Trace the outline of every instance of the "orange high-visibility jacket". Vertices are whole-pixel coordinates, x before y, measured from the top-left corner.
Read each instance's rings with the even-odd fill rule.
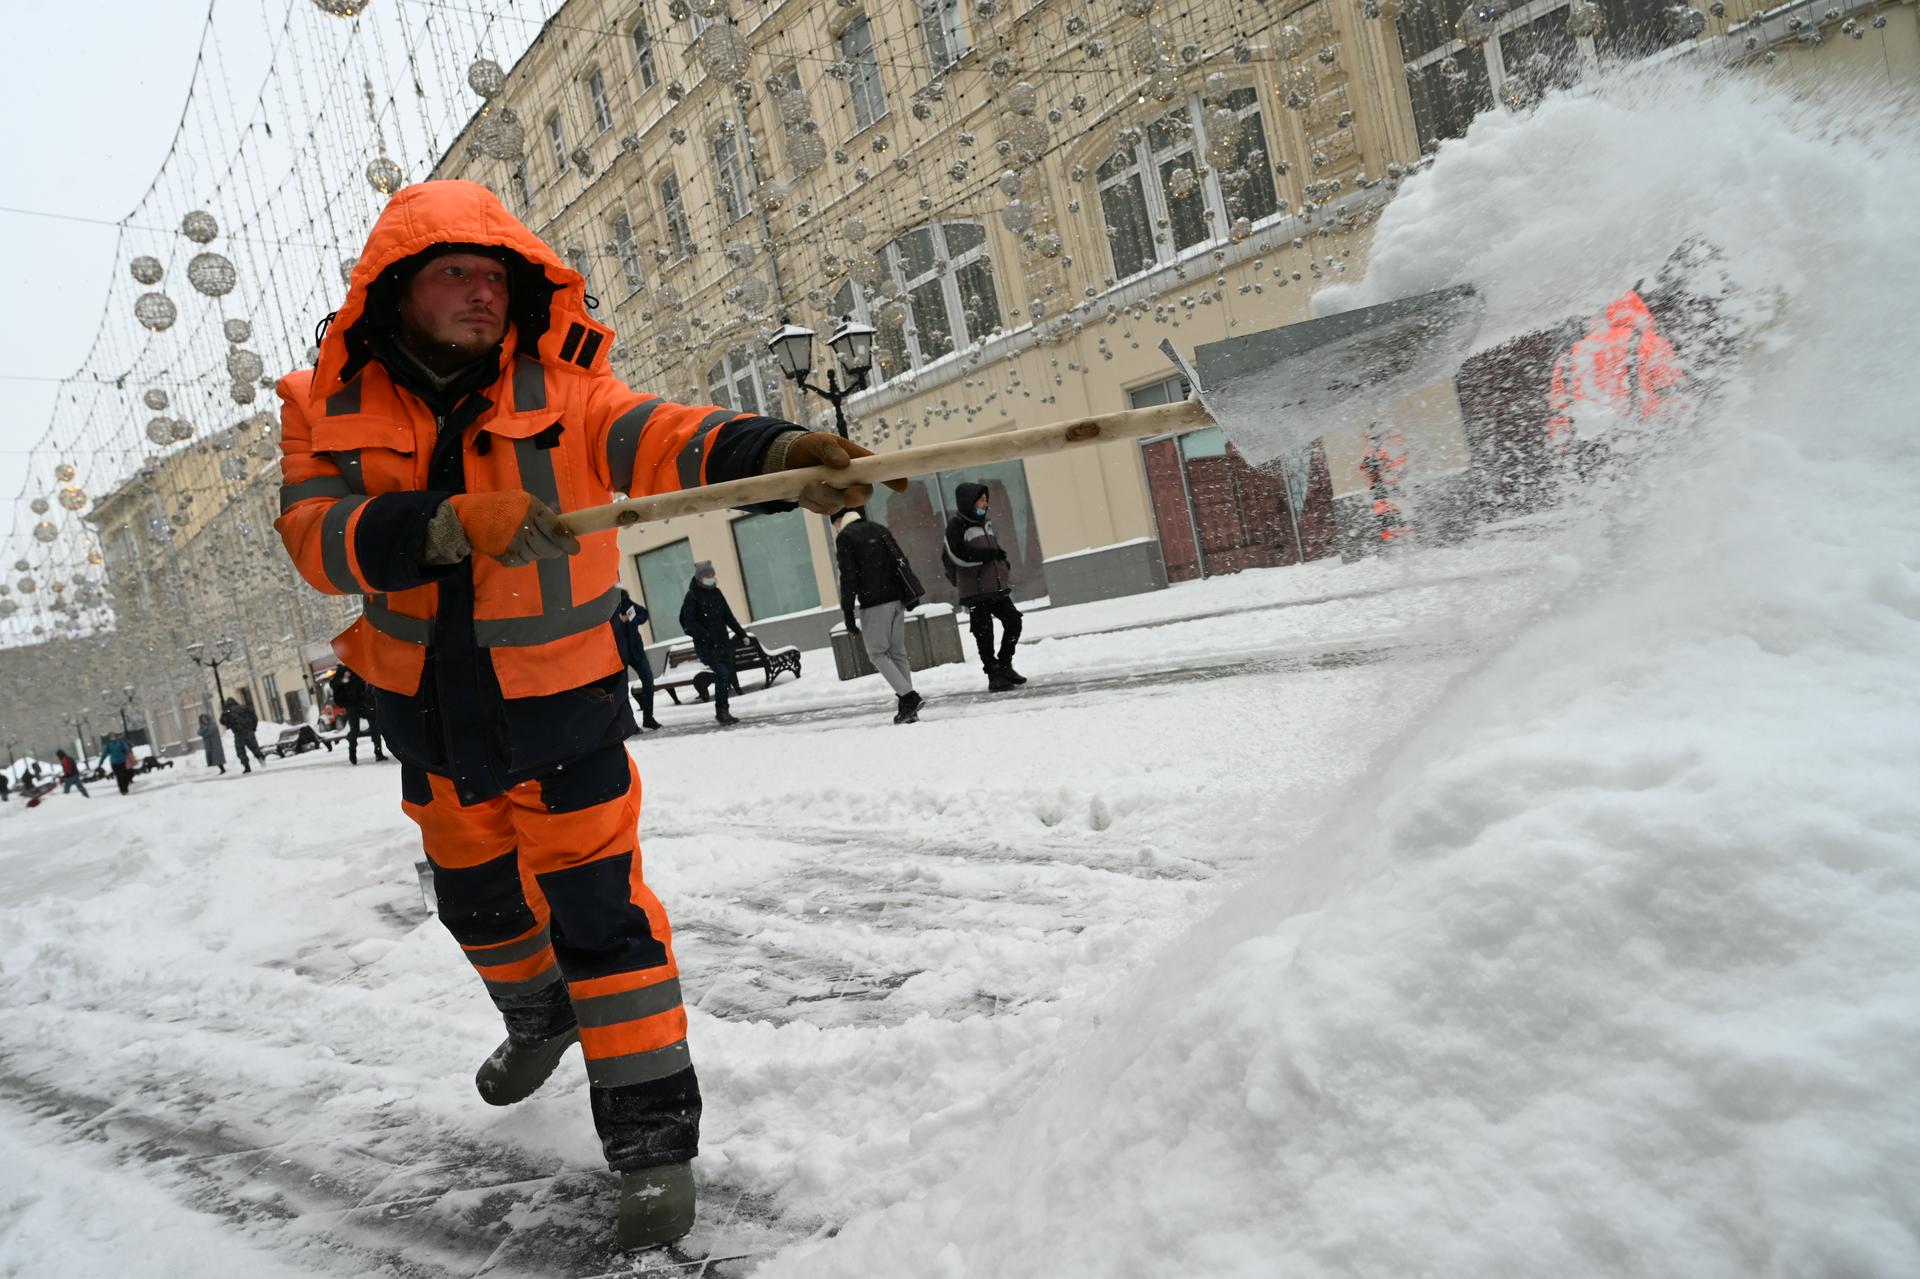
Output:
[[[1669,404],[1683,378],[1673,346],[1659,330],[1649,309],[1636,291],[1630,291],[1610,303],[1602,317],[1556,361],[1551,372],[1549,437],[1563,443],[1572,435],[1579,405],[1598,401],[1610,411],[1640,422],[1654,420]]]
[[[450,493],[430,486],[429,465],[442,422],[369,353],[365,325],[390,323],[390,316],[368,315],[369,296],[394,297],[389,268],[437,244],[503,246],[538,274],[511,273],[510,324],[497,374],[461,441],[461,486],[468,492],[525,489],[559,512],[608,503],[616,492],[642,495],[755,474],[775,436],[802,427],[713,406],[685,406],[632,390],[612,374],[607,360],[612,332],[588,315],[584,280],[477,183],[435,180],[402,189],[383,210],[352,273],[348,295],[322,341],[316,365],[281,379],[283,475],[278,531],[303,578],[322,592],[364,595],[364,612],[333,644],[338,657],[380,691],[406,698],[419,697],[429,649],[478,650],[484,693],[508,700],[550,697],[604,680],[623,669],[609,621],[618,598],[616,533],[585,535],[579,554],[510,568],[478,553],[451,571],[418,563],[427,520]],[[449,637],[439,607],[449,572],[461,574],[458,624],[472,633]]]

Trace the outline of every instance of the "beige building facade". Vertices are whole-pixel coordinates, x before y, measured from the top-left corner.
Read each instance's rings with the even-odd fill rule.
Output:
[[[876,449],[951,439],[1176,398],[1186,391],[1159,341],[1182,348],[1303,319],[1319,283],[1364,268],[1371,219],[1401,173],[1484,110],[1517,106],[1601,60],[1694,53],[1776,66],[1786,75],[1869,74],[1911,86],[1920,63],[1913,4],[1790,6],[1756,18],[1748,0],[1693,11],[1642,0],[1540,0],[1476,11],[1369,0],[1247,5],[930,0],[921,6],[806,0],[752,6],[701,0],[572,0],[553,19],[433,175],[482,181],[584,274],[618,340],[614,369],[639,389],[831,426],[832,414],[779,378],[764,342],[784,318],[818,330],[815,378],[824,374],[826,335],[848,315],[878,329],[876,383],[847,401],[852,438]],[[1177,439],[1119,444],[989,470],[998,526],[1017,543],[1018,593],[1066,604],[1244,567],[1363,552],[1375,541],[1368,462],[1384,443],[1356,432],[1301,460],[1292,485],[1244,465],[1213,430]],[[677,605],[695,561],[712,561],[737,612],[769,643],[821,644],[839,611],[826,521],[797,513],[681,519],[622,533],[624,585],[652,610],[655,643],[677,636]],[[1481,452],[1450,390],[1405,422],[1429,453],[1459,464],[1435,469],[1453,508],[1469,505]],[[953,477],[937,477],[879,505],[937,593],[937,532],[949,511]]]

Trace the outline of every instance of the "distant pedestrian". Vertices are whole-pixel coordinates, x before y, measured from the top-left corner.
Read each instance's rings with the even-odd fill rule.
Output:
[[[621,590],[612,621],[616,643],[623,661],[641,680],[641,690],[639,698],[642,715],[641,726],[643,730],[656,730],[662,727],[654,716],[655,684],[652,670],[640,629],[649,619],[649,612]]]
[[[198,721],[198,732],[202,741],[207,765],[217,767],[222,775],[226,773],[224,747],[218,727],[208,713],[201,712]]]
[[[372,686],[342,663],[336,670],[331,682],[334,699],[349,722],[348,751],[350,764],[357,764],[357,745],[363,719],[366,724],[366,734],[372,742],[375,762],[384,761],[383,746],[377,720],[376,704]]]
[[[717,587],[715,571],[710,561],[699,561],[680,611],[680,622],[683,630],[694,644],[697,656],[713,675],[717,723],[727,727],[739,721],[729,713],[728,702],[734,679],[732,649],[729,634],[743,641],[748,635],[736,619],[724,595]]]
[[[868,515],[842,510],[831,517],[837,533],[836,546],[842,608],[848,634],[859,637],[872,663],[897,695],[896,723],[914,723],[925,699],[913,688],[911,667],[906,644],[906,615],[918,605],[925,591],[895,538],[887,528]]]
[[[6,802],[9,797],[12,781],[10,772],[0,772],[0,802]]]
[[[122,736],[109,736],[103,746],[103,754],[116,782],[120,794],[125,795],[129,792],[134,773],[131,761],[132,751],[131,744]]]
[[[242,765],[244,774],[253,770],[248,762],[249,751],[264,767],[265,758],[256,740],[258,721],[257,715],[247,706],[230,697],[224,701],[220,724],[232,731],[236,756]]]
[[[969,610],[969,624],[991,691],[1005,691],[1028,682],[1010,664],[1022,629],[1022,614],[1012,601],[1008,555],[997,541],[988,514],[988,488],[982,484],[967,481],[956,486],[956,512],[946,528],[943,557],[948,575],[958,593],[958,602]],[[998,648],[994,647],[993,624],[997,618],[1003,629]]]
[[[91,797],[85,786],[75,759],[63,749],[56,749],[56,756],[60,765],[62,794],[77,788],[84,797]]]

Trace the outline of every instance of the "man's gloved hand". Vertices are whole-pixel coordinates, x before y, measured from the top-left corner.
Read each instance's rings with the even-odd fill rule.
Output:
[[[767,472],[821,465],[837,470],[846,468],[853,458],[870,456],[872,451],[829,432],[807,432],[779,437],[768,456]],[[859,483],[840,489],[826,482],[815,482],[808,485],[796,499],[801,506],[815,513],[830,514],[838,509],[865,506],[871,495],[871,486]],[[897,492],[905,491],[909,483],[904,480],[887,481],[887,487]]]
[[[457,563],[463,547],[490,556],[509,568],[540,560],[574,554],[580,550],[579,540],[565,529],[557,514],[534,496],[520,489],[454,495],[441,506],[429,525],[424,559],[431,564]]]

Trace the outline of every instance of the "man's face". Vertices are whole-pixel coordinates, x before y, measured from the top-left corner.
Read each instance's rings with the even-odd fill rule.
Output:
[[[492,257],[469,253],[447,253],[433,259],[413,276],[398,306],[404,335],[417,350],[451,350],[478,358],[504,339],[509,296],[506,266]]]

